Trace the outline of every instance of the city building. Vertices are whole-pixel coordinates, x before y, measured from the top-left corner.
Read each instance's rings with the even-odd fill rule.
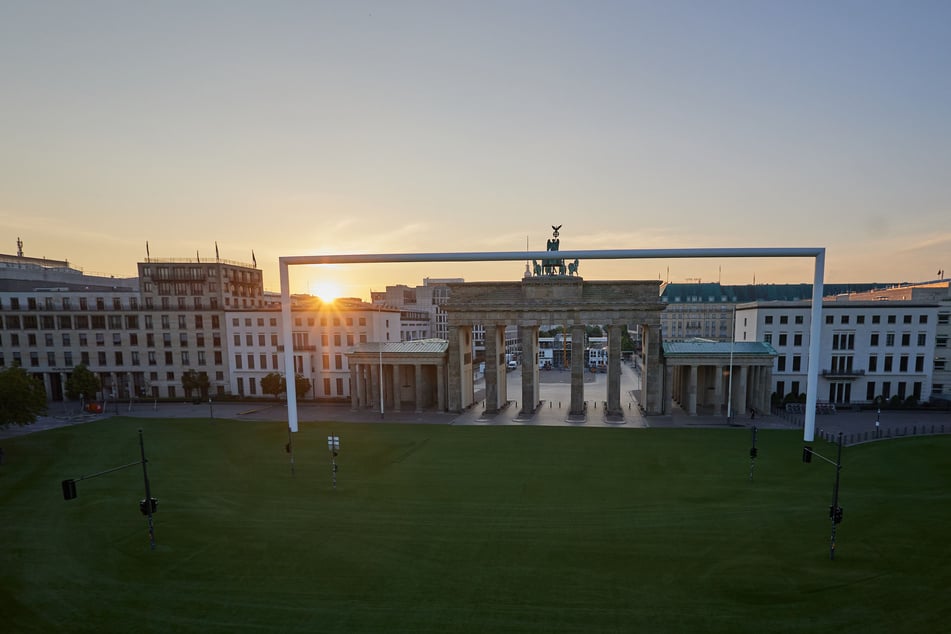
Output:
[[[837,405],[866,404],[883,401],[928,400],[933,388],[933,374],[939,306],[935,301],[854,301],[845,294],[837,300],[823,301],[817,399]],[[796,396],[805,392],[810,343],[811,301],[787,302],[776,301],[742,304],[736,307],[736,342],[764,342],[776,350],[776,356],[771,375],[772,391],[780,397]]]

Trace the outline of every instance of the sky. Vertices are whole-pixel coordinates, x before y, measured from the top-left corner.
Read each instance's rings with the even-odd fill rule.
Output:
[[[14,254],[19,236],[27,256],[64,259],[90,273],[132,276],[148,250],[153,258],[215,257],[251,263],[252,251],[269,290],[279,290],[278,257],[289,255],[544,250],[553,225],[561,225],[561,249],[673,249],[703,247],[825,247],[827,282],[914,281],[933,279],[951,260],[951,3],[944,1],[731,0],[438,2],[86,1],[0,0],[0,253]],[[697,279],[727,283],[812,282],[813,263],[806,259],[678,259],[581,262],[584,279]],[[464,277],[468,280],[517,280],[525,263],[322,266],[291,271],[292,287],[304,292],[335,282],[343,295],[365,297],[388,284],[421,284],[424,277]]]

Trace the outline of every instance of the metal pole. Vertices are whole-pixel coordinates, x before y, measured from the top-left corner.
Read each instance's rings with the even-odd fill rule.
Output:
[[[281,300],[282,326],[282,336],[284,347],[284,370],[286,387],[287,409],[289,432],[294,433],[298,432],[298,419],[296,387],[296,370],[294,360],[294,354],[288,264],[282,257],[280,261]]]
[[[295,463],[293,449],[293,443],[292,430],[290,426],[288,428],[288,442],[286,446],[288,452],[290,456],[290,465],[292,477],[296,475],[295,470]]]
[[[750,452],[750,463],[749,478],[751,482],[753,479],[753,473],[755,461],[758,451],[756,446],[757,434],[757,428],[754,424],[751,431],[752,437],[752,442]]]
[[[815,269],[811,313],[809,352],[807,369],[806,408],[803,440],[807,442],[814,440],[819,367],[820,359],[820,344],[822,328],[822,306],[825,250],[823,247],[815,256]]]
[[[727,403],[727,412],[728,424],[732,423],[732,390],[733,368],[733,361],[735,338],[736,310],[736,304],[733,305],[730,357],[729,368]]]
[[[838,453],[836,463],[836,475],[834,487],[831,514],[831,524],[830,560],[834,560],[836,543],[836,516],[838,509],[839,491],[842,449],[843,445],[843,433],[839,431],[838,438]]]
[[[144,446],[143,432],[139,428],[140,447],[145,491],[145,495],[150,543],[150,549],[155,550],[156,544],[152,511],[151,502],[151,495],[150,484],[147,471],[147,461]]]

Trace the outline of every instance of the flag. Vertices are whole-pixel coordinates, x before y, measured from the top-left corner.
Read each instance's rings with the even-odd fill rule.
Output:
[[[217,262],[220,258],[219,255],[219,251],[217,243],[217,241],[215,241],[215,246],[216,260]]]
[[[255,255],[253,249],[252,252],[252,260],[254,268],[256,268],[257,267]]]
[[[146,243],[147,261],[147,262],[150,261],[150,260],[149,244],[147,240]]]

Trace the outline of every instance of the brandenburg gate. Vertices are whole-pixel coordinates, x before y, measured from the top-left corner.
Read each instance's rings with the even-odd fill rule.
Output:
[[[539,330],[541,326],[566,325],[571,336],[571,393],[569,417],[585,416],[584,382],[586,325],[600,325],[607,330],[608,351],[606,416],[623,419],[620,388],[622,327],[638,328],[641,332],[643,363],[641,406],[646,414],[663,413],[663,372],[661,366],[660,313],[664,310],[659,291],[660,281],[584,281],[578,274],[578,260],[567,264],[556,258],[558,247],[558,227],[554,227],[554,239],[548,241],[548,251],[554,256],[534,265],[519,282],[483,282],[451,284],[450,298],[442,307],[448,315],[448,409],[458,413],[474,403],[472,344],[472,326],[481,323],[485,330],[485,414],[498,414],[509,402],[506,381],[505,330],[507,325],[518,325],[521,348],[521,396],[513,399],[520,403],[519,417],[530,417],[539,405]]]

